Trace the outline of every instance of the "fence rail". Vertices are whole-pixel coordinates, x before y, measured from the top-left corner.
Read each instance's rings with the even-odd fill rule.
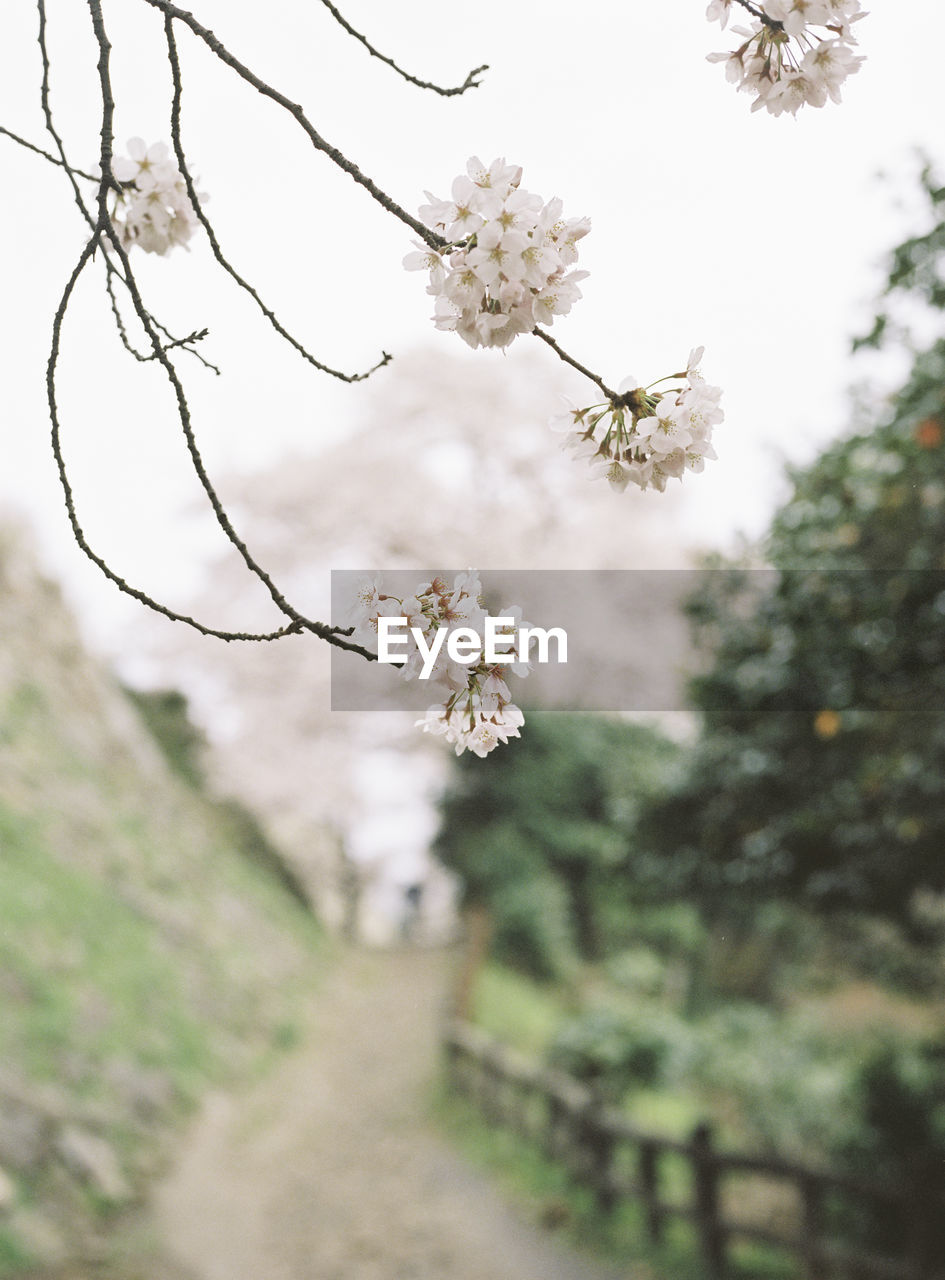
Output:
[[[593,1191],[600,1209],[608,1213],[624,1200],[637,1200],[642,1206],[649,1239],[660,1244],[667,1221],[676,1217],[691,1222],[707,1273],[721,1280],[728,1272],[731,1243],[742,1238],[778,1248],[796,1257],[807,1280],[945,1280],[945,1259],[935,1254],[935,1239],[945,1221],[945,1190],[925,1183],[891,1188],[770,1156],[727,1152],[716,1147],[710,1125],[699,1124],[686,1142],[644,1132],[582,1083],[533,1061],[466,1022],[453,1022],[444,1031],[444,1049],[450,1086],[475,1100],[489,1121],[509,1126],[540,1145],[548,1158],[564,1165],[575,1180]],[[851,1212],[893,1214],[904,1245],[899,1256],[886,1256],[852,1247],[830,1223],[831,1211],[839,1204]],[[788,1186],[791,1204],[788,1227],[768,1225],[732,1211],[731,1181],[747,1177]],[[665,1160],[672,1155],[688,1164],[691,1193],[685,1200],[670,1199],[664,1189]]]

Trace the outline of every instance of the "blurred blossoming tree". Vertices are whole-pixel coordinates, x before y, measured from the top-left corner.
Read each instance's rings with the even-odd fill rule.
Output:
[[[45,148],[2,128],[5,136],[61,168],[86,235],[56,308],[46,373],[52,445],[72,532],[81,550],[117,588],[163,616],[224,641],[272,641],[304,633],[370,660],[375,656],[344,627],[314,620],[296,604],[242,536],[201,455],[182,369],[187,357],[219,374],[204,353],[205,328],[177,335],[152,310],[136,270],[141,254],[163,257],[203,235],[220,270],[250,297],[279,336],[317,372],[350,384],[369,377],[391,361],[387,351],[368,369],[348,373],[332,366],[289,329],[225,252],[183,142],[185,92],[177,39],[187,40],[281,111],[290,128],[301,129],[314,151],[354,181],[385,215],[412,231],[417,249],[404,260],[408,268],[428,271],[436,329],[455,332],[473,347],[503,347],[529,335],[594,385],[594,403],[572,405],[560,424],[567,446],[619,491],[630,485],[658,490],[715,457],[711,433],[722,417],[720,389],[708,384],[700,370],[702,348],[692,348],[685,368],[644,383],[631,376],[615,387],[564,349],[547,331],[580,297],[579,243],[591,228],[588,216],[565,217],[561,198],[546,200],[522,188],[523,168],[500,157],[486,163],[473,156],[445,199],[429,195],[415,217],[318,130],[303,106],[258,73],[189,11],[167,0],[139,0],[158,16],[172,89],[166,142],[131,137],[124,152],[114,138],[116,106],[109,29],[102,0],[86,0],[96,50],[100,126],[97,158],[69,156],[52,109],[47,0],[36,0],[40,57],[39,94],[47,137]],[[66,318],[82,277],[98,270],[118,336],[130,359],[159,365],[171,390],[190,461],[220,530],[278,610],[283,624],[271,631],[226,630],[168,606],[125,578],[92,546],[80,516],[62,444],[59,381]],[[863,60],[853,53],[855,24],[862,15],[859,0],[712,0],[705,16],[725,26],[735,10],[750,24],[730,28],[743,42],[724,58],[729,76],[775,116],[838,98],[840,84]],[[446,98],[480,87],[487,66],[476,66],[458,86],[444,86],[417,77],[373,45],[329,0],[321,0],[343,33],[417,89]]]

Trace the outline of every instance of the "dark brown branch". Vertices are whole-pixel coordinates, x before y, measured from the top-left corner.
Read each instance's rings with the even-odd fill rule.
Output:
[[[41,156],[54,165],[64,168],[71,173],[90,181],[98,183],[98,177],[72,167],[50,153],[16,134],[0,124],[0,133],[6,136],[23,147]]]
[[[782,22],[771,18],[758,6],[750,0],[734,0],[771,30],[783,31],[784,27]]]
[[[184,179],[191,204],[206,233],[216,261],[239,286],[250,295],[276,331],[308,362],[319,370],[347,383],[354,383],[365,379],[389,362],[392,357],[385,351],[377,363],[365,372],[357,374],[345,374],[319,361],[284,328],[274,313],[262,300],[254,287],[240,275],[224,256],[212,225],[205,215],[185,158],[180,132],[181,116],[182,81],[175,37],[173,33],[173,19],[165,14],[165,28],[168,56],[171,68],[174,89],[171,116],[171,137],[179,169]]]
[[[141,603],[172,620],[184,622],[204,634],[227,640],[269,640],[308,631],[337,646],[374,661],[375,655],[341,637],[351,632],[309,620],[291,607],[238,538],[207,475],[194,438],[186,399],[176,371],[160,340],[149,313],[145,309],[125,251],[112,224],[107,205],[110,183],[113,138],[112,121],[114,106],[108,64],[110,48],[103,22],[100,0],[88,0],[99,51],[98,65],[102,107],[101,144],[101,177],[98,195],[98,216],[89,239],[67,283],[55,315],[46,379],[52,431],[52,446],[66,502],[68,517],[79,547],[111,582]],[[104,246],[104,238],[108,237],[124,271],[123,280],[154,351],[155,358],[164,368],[176,395],[181,422],[194,467],[224,533],[242,557],[248,568],[267,588],[275,604],[291,620],[285,627],[267,634],[228,632],[208,627],[161,604],[120,577],[92,549],[78,520],[73,494],[61,448],[60,427],[56,395],[56,373],[63,323],[76,283],[97,249]]]
[[[607,399],[615,404],[619,402],[621,398],[619,394],[608,387],[600,377],[589,370],[565,352],[547,332],[536,326],[531,333],[543,341],[556,352],[560,359],[581,373],[598,386]]]
[[[306,116],[301,105],[293,103],[284,95],[257,76],[224,47],[214,34],[199,23],[193,14],[176,6],[168,0],[145,0],[148,4],[184,24],[226,65],[261,94],[275,102],[291,115],[307,135],[314,146],[367,191],[378,204],[409,227],[434,249],[443,250],[448,243],[401,207],[337,149],[320,136]]]
[[[160,604],[142,591],[132,586],[113,570],[90,546],[78,519],[74,498],[61,447],[61,434],[56,395],[55,374],[60,349],[62,326],[73,290],[82,272],[95,250],[97,238],[93,236],[85,247],[67,283],[54,319],[52,341],[46,375],[47,391],[52,428],[51,438],[52,448],[65,498],[67,513],[74,537],[80,548],[99,570],[123,592],[170,620],[184,622],[202,634],[225,640],[269,640],[301,631],[301,624],[293,622],[278,631],[266,634],[257,634],[222,631],[209,627],[186,615],[178,613]]]
[[[155,600],[145,592],[131,585],[110,567],[107,562],[92,549],[78,520],[73,493],[61,447],[61,432],[56,395],[55,377],[61,341],[62,327],[73,290],[81,274],[96,249],[97,234],[86,245],[67,283],[54,319],[52,340],[46,375],[47,391],[52,430],[51,435],[52,449],[65,499],[68,518],[77,544],[84,553],[119,590],[153,611],[172,621],[184,623],[201,634],[226,641],[269,642],[293,634],[311,631],[338,647],[352,651],[370,660],[376,660],[376,655],[341,638],[346,632],[298,617],[276,631],[265,633],[255,633],[223,630],[207,626],[191,616],[173,610]]]
[[[46,26],[45,0],[37,0],[39,20],[38,42],[40,47],[42,62],[41,103],[46,129],[55,144],[63,168],[68,176],[73,192],[75,201],[86,222],[94,234],[96,222],[85,202],[75,177],[75,171],[68,161],[62,140],[55,126],[51,109],[49,97],[50,64],[45,36]]]
[[[42,59],[41,103],[47,131],[53,139],[59,154],[57,158],[0,127],[4,133],[63,169],[69,178],[76,203],[95,238],[99,227],[76,182],[76,175],[97,183],[102,190],[103,179],[76,169],[67,159],[63,143],[54,123],[50,101],[50,64],[45,34],[46,28],[45,0],[37,0],[39,19],[38,41]],[[115,298],[112,279],[117,275],[124,284],[128,284],[110,258],[106,244],[99,235],[96,243],[101,250],[106,271],[106,285],[112,309],[121,339],[127,350],[138,359],[149,360],[154,357],[138,353],[130,342]],[[185,339],[177,339],[155,318],[153,323],[169,340],[170,346],[185,349],[209,369],[218,374],[220,371],[193,348],[194,334]]]
[[[170,331],[149,312],[149,317],[154,325],[168,340],[166,344],[162,344],[164,351],[179,348],[196,358],[206,368],[217,376],[221,376],[221,370],[214,364],[206,359],[196,348],[193,344],[201,341],[209,335],[209,330],[205,328],[194,332],[183,338],[175,338]],[[151,360],[153,356],[147,356],[146,360]]]
[[[152,362],[155,358],[154,353],[148,354],[139,351],[130,340],[113,287],[113,277],[121,275],[106,256],[106,264],[112,267],[106,273],[106,289],[110,302],[112,312],[121,341],[126,350],[140,363]],[[177,348],[185,349],[219,377],[220,369],[208,361],[192,345],[208,336],[208,329],[196,331],[183,338],[176,338],[151,315],[152,323],[164,334],[168,341],[162,345],[165,351]]]
[[[381,53],[370,44],[364,35],[355,30],[333,4],[328,0],[321,1],[343,29],[362,44],[372,56],[377,58],[390,67],[405,80],[418,87],[430,90],[445,97],[461,95],[471,88],[478,88],[480,82],[476,77],[489,69],[487,63],[470,71],[462,85],[450,88],[445,88],[432,83],[420,80],[399,67],[392,59]]]
[[[218,523],[247,566],[266,587],[278,609],[297,623],[306,621],[287,602],[270,577],[253,558],[245,544],[236,533],[208,476],[194,435],[189,408],[183,388],[174,366],[162,345],[144,305],[126,252],[113,226],[107,206],[108,177],[111,173],[114,104],[109,71],[110,46],[104,26],[100,0],[88,0],[94,31],[99,49],[98,66],[102,105],[101,150],[100,162],[103,176],[99,191],[99,220],[95,242],[106,233],[124,270],[126,286],[139,319],[151,342],[155,357],[164,369],[175,395],[179,416],[194,469],[205,492]]]

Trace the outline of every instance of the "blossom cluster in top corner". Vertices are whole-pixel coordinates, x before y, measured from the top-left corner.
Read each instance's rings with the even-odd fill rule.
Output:
[[[864,16],[859,0],[766,0],[760,5],[746,5],[743,0],[710,0],[706,17],[725,26],[731,13],[747,9],[751,15],[749,24],[730,28],[741,42],[735,50],[708,54],[709,61],[725,63],[727,78],[741,90],[755,94],[752,110],[766,109],[771,115],[795,114],[803,105],[824,106],[828,99],[840,103],[840,88],[848,76],[856,72],[865,59],[854,52],[857,41],[852,26]]]
[[[450,199],[442,200],[426,192],[429,203],[419,209],[420,220],[448,243],[440,250],[422,243],[403,260],[407,270],[429,270],[428,292],[436,298],[434,320],[437,329],[456,332],[472,347],[506,347],[520,334],[529,332],[538,324],[552,325],[555,316],[566,314],[581,294],[577,284],[588,272],[571,269],[578,259],[578,241],[590,231],[590,218],[564,219],[561,199],[547,201],[521,187],[522,169],[497,158],[487,167],[475,156],[467,163],[467,173],[453,180]]]
[[[127,155],[112,157],[112,175],[121,186],[111,219],[126,251],[135,244],[146,252],[165,256],[176,244],[186,247],[198,223],[183,176],[170,156],[166,144],[158,142],[149,147],[141,138],[131,138],[127,145]]]

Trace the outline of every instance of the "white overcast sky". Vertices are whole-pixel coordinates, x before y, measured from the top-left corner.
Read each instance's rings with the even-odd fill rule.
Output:
[[[552,332],[566,348],[614,384],[632,372],[645,382],[679,367],[692,345],[706,345],[704,373],[724,387],[727,419],[716,435],[720,460],[685,481],[687,523],[718,544],[740,529],[758,533],[782,489],[782,458],[805,460],[846,425],[846,388],[869,367],[848,357],[849,336],[867,325],[885,252],[911,224],[916,146],[939,159],[945,107],[945,7],[940,0],[880,0],[858,29],[867,63],[846,85],[844,104],[773,120],[735,91],[705,56],[733,39],[705,21],[703,0],[632,0],[624,5],[545,3],[346,0],[348,20],[415,74],[452,85],[477,63],[491,64],[480,89],[445,101],[404,83],[344,34],[317,0],[193,0],[194,12],[238,56],[305,108],[317,128],[412,213],[426,188],[444,196],[470,154],[520,163],[528,190],[563,199],[567,216],[591,215],[594,231],[581,244],[585,299]],[[229,257],[320,357],[350,370],[422,343],[458,353],[460,339],[433,331],[422,279],[400,268],[412,235],[313,149],[290,118],[259,97],[182,30],[179,35],[185,74],[184,141]],[[129,578],[180,603],[194,564],[214,542],[178,513],[196,495],[167,388],[156,369],[134,366],[119,350],[97,275],[79,287],[64,337],[61,388],[65,446],[90,539]],[[49,449],[44,377],[52,316],[84,231],[62,174],[0,136],[2,276],[0,426],[0,503],[26,512],[40,533],[44,556],[103,633],[122,618],[115,593],[70,543]],[[182,331],[210,326],[207,355],[224,369],[219,380],[184,362],[197,428],[211,474],[253,467],[337,437],[357,418],[363,392],[333,385],[281,348],[196,242],[193,252],[140,261],[140,277],[157,314]],[[159,16],[142,0],[105,0],[117,97],[116,136],[167,140],[169,87]],[[99,126],[95,58],[85,4],[48,0],[54,110],[75,164],[94,167]],[[0,13],[0,122],[43,145],[35,11],[24,1]],[[627,493],[628,532],[636,503],[659,495]],[[494,366],[501,354],[469,354]]]

